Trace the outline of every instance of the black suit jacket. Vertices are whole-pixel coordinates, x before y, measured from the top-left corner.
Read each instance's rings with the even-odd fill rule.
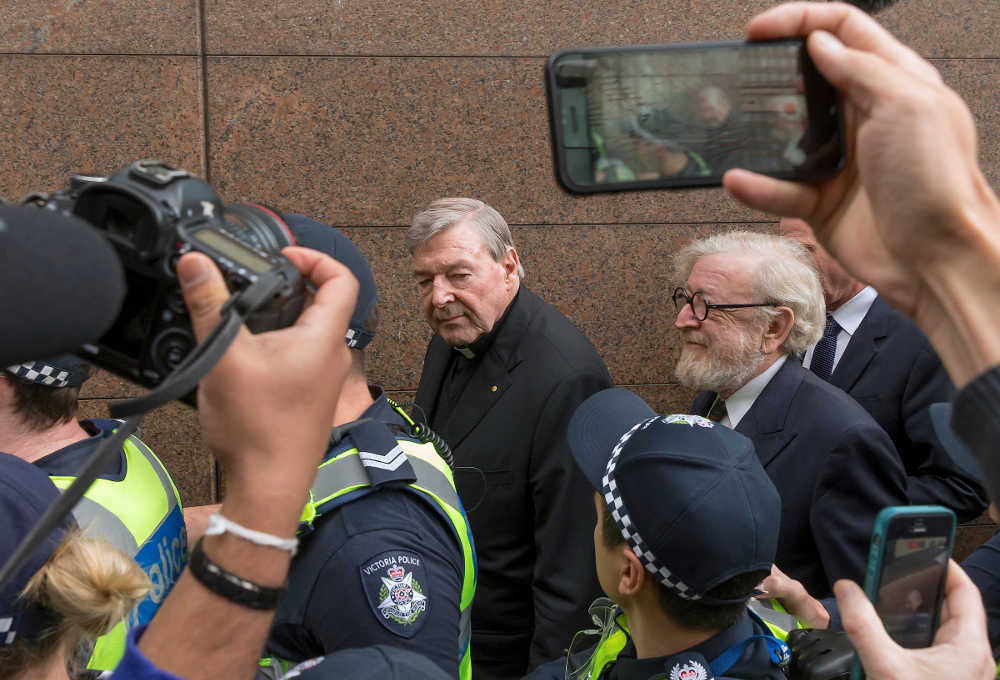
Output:
[[[815,598],[830,595],[833,582],[843,577],[863,582],[875,516],[883,507],[906,504],[906,476],[890,438],[865,410],[848,395],[803,368],[794,357],[789,357],[735,428],[754,442],[758,457],[782,497],[782,516],[776,564],[793,578],[800,580]],[[706,415],[716,395],[705,391],[696,397],[693,408],[696,413]]]
[[[960,521],[972,520],[986,509],[987,500],[978,471],[964,469],[943,449],[934,433],[928,407],[935,402],[951,402],[956,391],[937,355],[924,335],[915,325],[878,296],[847,346],[830,379],[831,383],[847,392],[859,402],[887,432],[895,445],[908,475],[908,497],[911,504],[941,504],[954,510]]]
[[[608,370],[588,340],[560,312],[522,286],[493,342],[481,358],[457,406],[438,431],[455,452],[455,481],[471,522],[479,563],[479,581],[472,614],[472,657],[476,679],[521,677],[530,667],[561,655],[573,633],[587,624],[586,607],[599,592],[593,558],[594,511],[591,488],[573,462],[566,437],[567,424],[577,406],[590,395],[612,385]],[[454,351],[436,335],[429,344],[415,402],[429,423],[434,420],[439,391]]]

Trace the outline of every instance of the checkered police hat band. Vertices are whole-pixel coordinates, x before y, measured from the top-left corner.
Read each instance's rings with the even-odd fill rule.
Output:
[[[68,386],[71,373],[67,371],[36,361],[7,367],[6,371],[17,377],[34,383],[56,388]]]
[[[608,462],[606,472],[602,479],[602,489],[605,501],[619,530],[629,546],[648,572],[652,574],[658,581],[678,594],[681,598],[689,600],[698,600],[702,597],[695,593],[658,561],[656,557],[646,546],[630,518],[623,499],[620,494],[615,478],[615,470],[619,456],[625,445],[634,434],[661,420],[661,416],[655,416],[637,424],[624,434],[616,445]]]

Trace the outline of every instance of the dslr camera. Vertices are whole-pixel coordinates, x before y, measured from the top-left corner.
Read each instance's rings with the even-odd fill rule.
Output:
[[[109,331],[96,344],[86,345],[77,353],[92,363],[147,387],[155,387],[194,349],[196,342],[174,269],[181,254],[196,250],[210,256],[225,276],[229,289],[235,294],[265,278],[276,279],[277,291],[246,318],[246,324],[253,333],[285,327],[295,322],[305,302],[306,286],[296,267],[279,250],[294,243],[294,237],[278,213],[256,203],[224,205],[207,182],[155,160],[140,160],[108,177],[72,175],[69,188],[48,194],[30,194],[23,202],[81,218],[102,232],[118,253],[126,274],[126,295],[120,313]]]

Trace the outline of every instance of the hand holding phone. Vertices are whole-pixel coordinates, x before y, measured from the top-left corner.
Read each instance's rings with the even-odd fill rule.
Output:
[[[996,671],[987,635],[981,595],[973,582],[954,561],[949,561],[940,625],[931,647],[920,649],[905,649],[894,643],[876,613],[873,605],[858,585],[848,580],[838,581],[834,587],[843,624],[863,664],[868,680],[922,680],[934,678],[958,678],[973,680],[986,680],[994,678]]]
[[[903,648],[922,648],[930,646],[938,627],[956,521],[954,512],[941,506],[901,506],[885,508],[876,516],[865,581],[865,591],[893,641]],[[864,675],[860,662],[856,660],[852,673],[852,680],[860,680]]]
[[[548,63],[547,78],[557,175],[567,191],[582,193],[668,187],[719,185],[724,171],[738,167],[787,179],[816,181],[834,176],[843,164],[844,148],[838,95],[813,66],[801,39],[748,43],[717,43],[566,50],[552,56]]]

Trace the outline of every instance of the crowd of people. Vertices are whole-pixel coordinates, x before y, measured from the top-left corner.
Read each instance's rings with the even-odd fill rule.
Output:
[[[1000,562],[994,540],[949,569],[939,630],[929,649],[904,649],[891,640],[861,588],[875,515],[886,506],[935,503],[971,519],[1000,493],[1000,471],[993,449],[1000,433],[1000,279],[1000,203],[977,166],[975,130],[967,107],[927,63],[862,12],[846,5],[790,3],[761,14],[748,27],[751,40],[804,35],[814,62],[844,96],[849,165],[835,179],[809,186],[730,169],[723,185],[739,201],[781,217],[781,236],[736,231],[693,241],[674,256],[678,381],[698,393],[687,414],[658,414],[636,395],[614,387],[602,360],[581,331],[524,285],[525,269],[502,215],[477,199],[449,198],[433,202],[413,218],[406,240],[423,315],[432,331],[414,407],[408,413],[367,380],[365,347],[376,338],[379,313],[373,275],[361,252],[337,230],[300,215],[282,216],[298,246],[283,250],[315,290],[295,325],[254,335],[244,328],[197,390],[203,439],[227,478],[222,504],[182,510],[170,476],[139,436],[132,436],[72,513],[0,590],[0,676],[14,678],[463,678],[782,678],[789,663],[788,630],[801,625],[846,630],[870,679],[992,678],[996,673],[983,604],[995,633]],[[116,422],[77,420],[76,400],[88,370],[72,357],[20,357],[0,375],[0,499],[9,520],[2,553],[8,556]],[[209,337],[230,294],[222,275],[206,256],[188,252],[175,269],[197,339]],[[5,205],[0,222],[57,225],[61,216]]]

